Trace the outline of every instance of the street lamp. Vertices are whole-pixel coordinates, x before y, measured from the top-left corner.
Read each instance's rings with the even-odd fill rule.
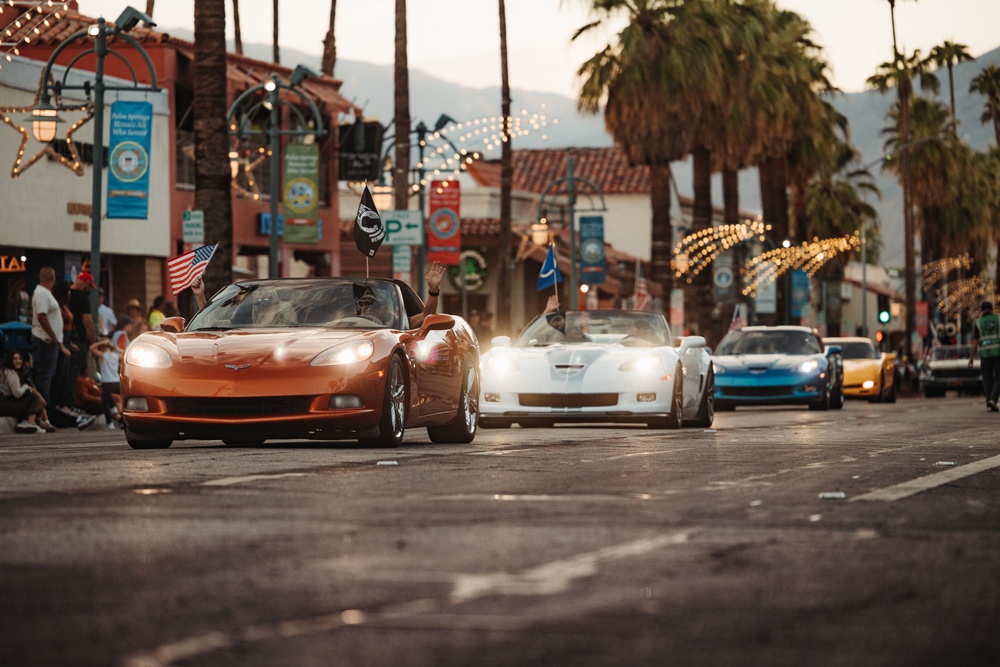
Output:
[[[126,7],[112,27],[101,17],[97,19],[97,23],[71,35],[53,51],[42,72],[40,97],[29,118],[33,135],[37,141],[47,143],[55,137],[58,122],[64,122],[58,115],[59,111],[79,108],[79,104],[65,106],[61,100],[64,92],[70,90],[84,91],[94,118],[93,146],[94,150],[91,202],[91,237],[90,272],[100,281],[100,262],[103,177],[104,121],[105,91],[112,90],[143,92],[158,92],[156,72],[149,56],[141,44],[126,33],[141,21],[152,27],[156,25],[150,17],[131,7]],[[111,35],[132,46],[145,61],[150,84],[140,84],[134,69],[127,59],[109,47],[108,39]],[[73,43],[90,38],[94,40],[93,47],[74,57],[63,73],[62,80],[50,84],[52,69],[59,55]],[[131,85],[108,84],[104,78],[104,61],[110,55],[125,63],[132,78]],[[94,54],[96,61],[92,85],[90,81],[80,84],[69,84],[69,73],[80,60],[88,54]],[[95,323],[98,319],[99,290],[90,290],[90,310]],[[58,101],[52,105],[53,92]],[[93,101],[89,100],[93,89]]]
[[[291,75],[287,84],[280,79],[277,73],[272,73],[269,80],[251,87],[238,96],[229,109],[227,120],[230,135],[238,138],[249,137],[267,137],[269,143],[270,205],[270,223],[269,278],[279,278],[278,225],[281,136],[297,137],[320,136],[325,135],[320,112],[314,101],[297,87],[306,78],[320,76],[306,67],[299,64]],[[282,97],[282,90],[297,96],[308,107],[310,118],[297,106]],[[296,120],[295,129],[285,129],[281,125],[283,107]],[[261,117],[267,111],[268,122],[265,129],[259,129],[253,122]]]
[[[577,309],[578,303],[578,266],[575,218],[578,188],[577,183],[584,185],[588,197],[592,200],[595,196],[600,198],[601,208],[593,207],[578,210],[586,212],[606,211],[607,209],[600,187],[592,180],[575,175],[575,158],[571,154],[567,159],[567,176],[551,181],[541,193],[537,205],[536,223],[541,224],[541,212],[546,209],[546,199],[555,196],[565,196],[567,201],[570,254],[570,272],[569,303],[571,311]]]
[[[425,152],[431,141],[441,140],[453,150],[455,159],[463,159],[469,154],[465,149],[460,150],[443,132],[446,126],[458,123],[447,114],[441,113],[432,130],[422,120],[408,133],[416,136],[417,160],[416,172],[417,182],[410,186],[411,191],[415,190],[418,196],[418,207],[421,219],[421,242],[418,248],[417,293],[424,294],[424,278],[427,256],[426,218],[425,204],[426,174],[427,170]],[[395,134],[385,137],[385,148],[382,160],[383,165],[388,164],[395,142]],[[479,158],[476,153],[473,158]],[[435,152],[441,153],[442,149]]]

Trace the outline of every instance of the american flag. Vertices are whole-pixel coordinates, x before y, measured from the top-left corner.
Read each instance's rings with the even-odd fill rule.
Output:
[[[645,311],[650,306],[651,297],[646,279],[643,276],[640,262],[637,259],[636,268],[636,273],[634,297],[634,310]]]
[[[743,320],[741,314],[742,304],[736,304],[734,310],[729,328],[730,331],[737,331],[742,329],[743,325]]]
[[[203,246],[168,260],[167,265],[172,290],[175,295],[188,288],[196,278],[200,276],[216,250],[218,243],[213,245]]]

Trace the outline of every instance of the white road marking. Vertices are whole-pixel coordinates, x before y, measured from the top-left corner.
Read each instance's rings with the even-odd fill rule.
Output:
[[[690,532],[680,532],[621,544],[543,564],[519,573],[498,572],[487,574],[461,574],[456,576],[450,602],[457,604],[488,595],[549,595],[559,593],[567,589],[573,580],[595,574],[600,563],[646,554],[666,546],[687,543]]]
[[[850,498],[850,501],[881,501],[890,502],[905,498],[974,474],[1000,466],[1000,455],[985,459],[919,478]]]
[[[257,481],[277,479],[291,477],[299,477],[306,476],[308,473],[282,473],[280,474],[264,474],[222,478],[211,480],[201,483],[202,486],[227,486]]]
[[[126,656],[121,663],[124,667],[167,667],[179,661],[188,660],[243,643],[292,638],[332,631],[346,625],[361,625],[374,618],[407,616],[434,613],[444,608],[445,604],[441,599],[423,598],[387,605],[374,614],[353,609],[312,617],[249,626],[231,632],[211,631]],[[518,574],[498,573],[483,575],[448,575],[453,587],[449,602],[455,604],[491,594],[504,595],[530,595],[553,594],[565,590],[574,579],[595,574],[600,563],[642,555],[667,546],[686,543],[693,530],[625,543],[551,562],[524,571]],[[413,573],[407,573],[410,580]]]

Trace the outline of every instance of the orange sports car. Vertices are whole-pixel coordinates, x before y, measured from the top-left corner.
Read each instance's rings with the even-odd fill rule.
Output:
[[[130,344],[124,356],[121,385],[125,435],[130,446],[137,449],[167,448],[176,439],[219,439],[228,444],[260,443],[268,439],[355,440],[374,446],[391,447],[401,444],[406,428],[425,427],[432,442],[468,443],[474,439],[478,427],[479,351],[473,329],[460,317],[429,313],[418,328],[411,327],[410,319],[423,311],[423,304],[410,287],[401,281],[373,278],[304,278],[242,281],[223,288],[186,324],[180,316],[164,320],[159,331],[144,332]]]

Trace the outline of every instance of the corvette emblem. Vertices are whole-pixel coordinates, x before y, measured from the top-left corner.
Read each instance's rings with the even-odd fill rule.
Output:
[[[225,364],[225,368],[230,369],[236,371],[250,367],[250,364]]]

